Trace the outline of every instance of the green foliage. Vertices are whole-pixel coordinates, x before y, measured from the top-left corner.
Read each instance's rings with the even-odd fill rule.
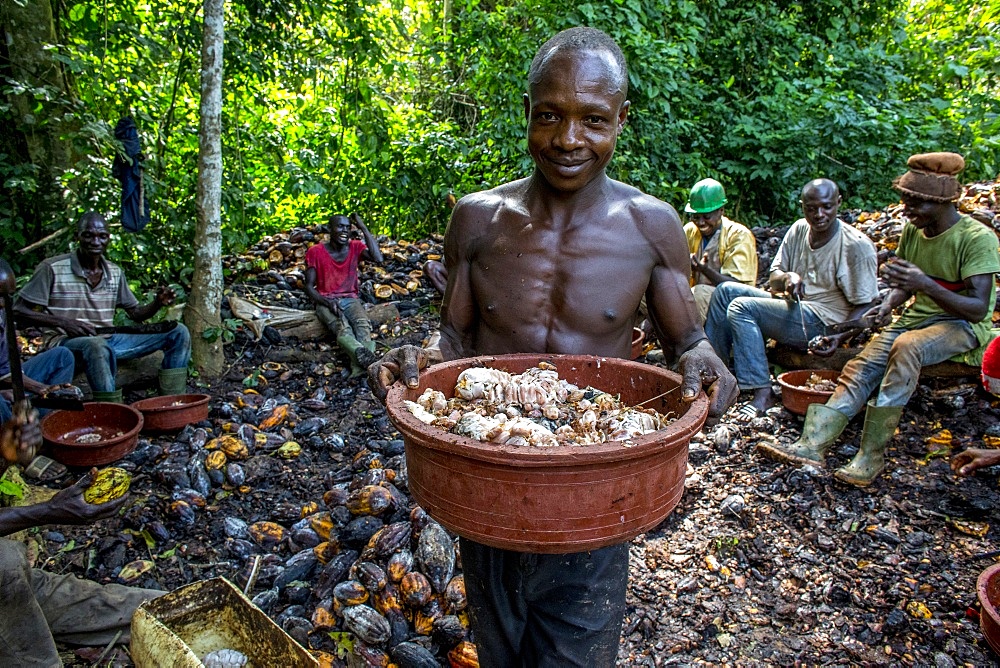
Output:
[[[441,5],[415,0],[236,0],[227,3],[223,135],[223,241],[226,252],[238,251],[266,234],[323,221],[333,212],[360,211],[376,232],[410,238],[444,231],[449,211],[445,200],[529,174],[521,99],[530,58],[543,40],[565,27],[588,24],[608,31],[630,60],[630,116],[611,174],[681,207],[691,183],[710,175],[727,185],[729,215],[748,223],[787,222],[798,216],[795,199],[803,182],[820,175],[839,181],[849,206],[877,207],[895,200],[888,177],[901,171],[909,152],[955,149],[968,157],[965,179],[992,178],[1000,167],[998,5],[956,0],[836,0],[747,2],[679,0],[535,0],[531,2],[456,0],[445,18]],[[0,102],[0,184],[0,239],[5,250],[19,248],[69,225],[85,210],[100,210],[117,222],[119,185],[109,173],[118,145],[111,130],[121,114],[132,113],[141,131],[152,222],[141,234],[116,233],[109,253],[141,287],[190,282],[197,174],[201,21],[199,0],[151,0],[146,3],[69,0],[54,4],[56,39],[45,51],[62,78],[36,79],[0,64],[4,97]],[[30,159],[31,142],[45,135],[67,143],[67,158],[57,166]],[[69,247],[69,234],[26,256],[3,253],[23,275],[40,259]]]

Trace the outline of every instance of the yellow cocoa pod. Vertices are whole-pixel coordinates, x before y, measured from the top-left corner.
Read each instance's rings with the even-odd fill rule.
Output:
[[[92,483],[83,493],[84,500],[88,503],[96,505],[107,503],[122,497],[128,492],[131,481],[131,476],[127,471],[116,467],[110,467],[100,471],[96,474]]]
[[[206,469],[211,470],[222,469],[226,464],[228,460],[226,454],[221,450],[215,450],[210,452],[205,461],[205,465]]]
[[[230,460],[241,461],[249,458],[249,451],[246,445],[238,437],[228,435],[219,438],[219,447]]]

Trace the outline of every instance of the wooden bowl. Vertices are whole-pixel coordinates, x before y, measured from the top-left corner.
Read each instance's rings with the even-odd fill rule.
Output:
[[[825,380],[837,381],[840,375],[840,371],[827,369],[803,369],[783,373],[776,377],[782,390],[782,402],[785,408],[796,415],[805,415],[809,405],[815,403],[825,403],[833,393],[832,391],[813,390],[804,386],[809,378],[814,374]]]
[[[139,432],[143,425],[143,414],[127,405],[101,402],[84,403],[84,411],[57,410],[47,415],[42,421],[42,435],[53,459],[67,466],[85,467],[109,464],[120,459],[134,450]]]
[[[168,432],[180,430],[186,425],[204,420],[208,418],[210,394],[182,394],[153,397],[134,402],[131,406],[142,413],[144,419],[143,432]]]
[[[1000,563],[996,563],[984,570],[980,575],[977,582],[977,593],[981,605],[980,622],[981,628],[986,639],[995,652],[1000,653]]]
[[[416,390],[397,383],[389,391],[386,410],[405,441],[409,488],[415,500],[437,521],[456,534],[487,545],[524,552],[563,553],[586,551],[621,543],[660,524],[677,504],[683,491],[689,440],[701,428],[708,414],[708,400],[702,392],[692,403],[684,403],[678,390],[682,377],[662,368],[620,359],[564,355],[520,354],[458,360],[436,365],[422,372]],[[484,443],[424,424],[411,414],[402,401],[415,401],[425,388],[433,387],[452,397],[459,373],[472,366],[487,366],[519,374],[543,361],[556,365],[560,377],[581,387],[591,386],[619,396],[626,406],[651,400],[645,406],[678,416],[668,429],[632,439],[630,447],[618,442],[584,446],[524,447]]]

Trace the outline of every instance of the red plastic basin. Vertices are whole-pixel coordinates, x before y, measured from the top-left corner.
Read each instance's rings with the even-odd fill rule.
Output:
[[[586,551],[624,542],[660,524],[677,504],[683,491],[689,439],[704,425],[709,402],[703,393],[686,405],[678,390],[682,377],[665,369],[619,359],[561,355],[520,354],[459,360],[434,366],[421,373],[419,387],[411,390],[398,383],[389,390],[386,406],[405,443],[409,490],[417,502],[436,520],[456,534],[490,546],[524,552],[563,553]],[[668,429],[633,439],[630,448],[619,442],[587,446],[523,447],[484,443],[421,423],[406,408],[402,400],[414,400],[429,386],[452,396],[458,375],[470,366],[487,366],[519,374],[543,361],[555,364],[561,377],[581,387],[588,385],[619,396],[629,406],[663,395],[644,405],[664,413],[680,415]]]
[[[981,606],[980,622],[983,633],[993,650],[1000,655],[1000,562],[984,570],[980,575],[977,582],[977,592]]]
[[[134,402],[131,406],[142,413],[144,420],[143,432],[166,432],[178,430],[189,424],[204,420],[208,417],[210,394],[183,394],[153,397]]]
[[[104,465],[117,461],[134,450],[139,432],[143,425],[143,417],[140,412],[127,405],[115,403],[90,402],[85,404],[83,411],[57,410],[47,415],[42,422],[43,440],[50,450],[52,458],[65,465],[83,467]],[[94,433],[101,439],[92,443],[84,442]]]
[[[832,391],[815,390],[803,386],[813,374],[825,380],[837,381],[840,375],[840,371],[825,369],[804,369],[782,373],[777,378],[778,383],[782,389],[782,403],[787,410],[798,415],[805,415],[810,404],[817,403],[824,403],[833,395]]]

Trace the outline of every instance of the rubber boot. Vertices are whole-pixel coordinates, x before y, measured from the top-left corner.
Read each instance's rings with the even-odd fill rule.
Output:
[[[158,381],[161,396],[182,394],[186,393],[187,368],[164,369],[160,369],[158,375]]]
[[[823,404],[815,403],[808,406],[804,425],[800,438],[792,444],[785,446],[765,442],[758,444],[757,449],[766,456],[776,460],[799,465],[810,465],[821,468],[825,466],[825,456],[830,447],[841,434],[849,421],[848,416]]]
[[[116,403],[123,403],[123,389],[117,389],[110,392],[98,392],[96,391],[92,393],[94,401]]]
[[[861,487],[869,486],[883,469],[885,465],[884,453],[887,445],[893,436],[901,416],[903,407],[878,407],[869,401],[866,413],[859,451],[848,465],[840,468],[834,473],[835,478],[842,482]]]

